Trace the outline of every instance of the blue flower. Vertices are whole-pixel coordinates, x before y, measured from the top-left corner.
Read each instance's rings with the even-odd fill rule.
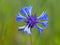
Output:
[[[47,27],[48,25],[48,16],[46,12],[44,10],[42,13],[38,18],[36,15],[33,15],[31,14],[32,6],[26,6],[21,9],[20,10],[16,16],[16,21],[20,22],[18,21],[23,21],[27,24],[26,25],[19,27],[21,26],[18,27],[20,32],[21,29],[22,31],[27,33],[30,34],[31,34],[31,33],[30,29],[34,27],[35,26],[38,30],[39,33],[43,32],[41,31],[45,29],[37,25],[39,24],[37,23],[42,24],[42,26]],[[39,20],[42,20],[42,22],[39,22]],[[21,13],[24,15],[26,16],[22,16]]]

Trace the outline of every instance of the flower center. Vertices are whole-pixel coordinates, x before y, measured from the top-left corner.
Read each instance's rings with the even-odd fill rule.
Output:
[[[37,19],[36,15],[33,16],[32,14],[30,17],[29,15],[25,21],[29,26],[29,27],[33,28],[36,23],[37,23]]]

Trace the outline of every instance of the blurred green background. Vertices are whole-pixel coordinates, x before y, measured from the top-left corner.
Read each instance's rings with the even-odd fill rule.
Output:
[[[47,13],[49,17],[49,25],[47,29],[43,31],[39,36],[38,33],[38,32],[36,28],[32,29],[32,45],[60,45],[60,0],[0,0],[0,45],[31,45],[30,40],[30,39],[29,35],[21,32],[18,32],[18,30],[17,26],[19,25],[23,25],[25,23],[20,23],[19,21],[19,23],[15,21],[15,17],[19,10],[23,7],[27,5],[31,5],[33,7],[32,12],[32,14],[37,13],[37,16],[39,16],[42,12],[43,11],[45,10]]]

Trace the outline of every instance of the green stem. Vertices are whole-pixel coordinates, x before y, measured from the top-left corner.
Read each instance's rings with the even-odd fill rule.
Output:
[[[32,45],[32,35],[30,33],[30,39],[31,45]]]

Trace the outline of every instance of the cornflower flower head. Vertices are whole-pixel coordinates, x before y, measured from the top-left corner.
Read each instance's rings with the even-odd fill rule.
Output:
[[[31,14],[32,6],[26,6],[22,8],[21,8],[17,15],[16,16],[16,21],[18,21],[18,22],[22,20],[23,21],[27,24],[23,26],[20,26],[18,27],[20,32],[21,29],[22,31],[27,33],[30,34],[31,34],[31,33],[30,29],[34,27],[35,26],[40,34],[42,31],[43,30],[45,29],[39,26],[38,27],[38,23],[45,27],[49,26],[48,25],[48,16],[46,12],[44,10],[41,15],[37,17],[36,14],[34,15]],[[39,20],[44,20],[41,22],[39,22]],[[21,13],[24,15],[26,16],[22,16]]]

